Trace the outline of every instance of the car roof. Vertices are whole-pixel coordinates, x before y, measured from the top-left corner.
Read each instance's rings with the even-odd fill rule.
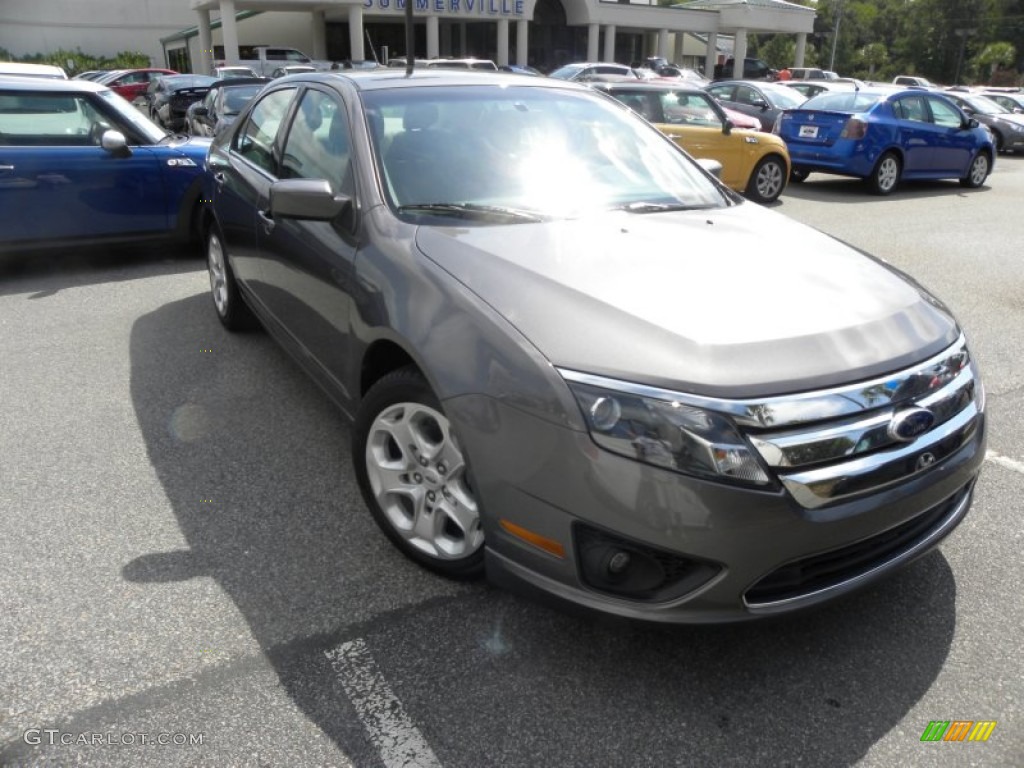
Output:
[[[524,78],[518,74],[498,71],[434,68],[415,69],[411,75],[406,75],[404,68],[387,67],[378,69],[358,70],[338,70],[294,75],[273,81],[279,83],[302,81],[330,83],[339,80],[347,81],[360,91],[370,91],[413,87],[487,85],[560,88],[581,91],[589,90],[583,85],[567,81],[548,78]]]
[[[26,76],[40,78],[67,79],[66,72],[60,67],[53,65],[29,63],[9,62],[0,62],[0,74],[16,76]]]
[[[683,92],[708,96],[707,92],[698,86],[687,84],[681,81],[663,82],[654,81],[632,80],[634,81],[594,82],[589,84],[592,88],[607,91],[656,92]]]
[[[64,93],[99,92],[110,91],[106,86],[89,80],[85,80],[27,77],[12,75],[0,74],[0,88],[7,90],[42,91]]]
[[[243,86],[264,85],[274,81],[270,78],[264,77],[239,77],[234,78],[229,78],[219,79],[210,84],[210,90]]]

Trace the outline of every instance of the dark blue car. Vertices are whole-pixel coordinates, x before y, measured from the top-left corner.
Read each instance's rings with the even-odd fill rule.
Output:
[[[74,244],[191,237],[200,195],[199,178],[210,140],[173,136],[155,125],[126,100],[104,86],[85,80],[46,80],[35,78],[0,77],[0,253]]]
[[[822,172],[863,178],[873,193],[887,196],[902,180],[958,179],[963,186],[972,188],[982,186],[992,169],[996,152],[991,133],[941,94],[922,90],[865,90],[823,93],[810,99],[798,108],[788,110],[781,115],[773,130],[786,142],[792,162],[791,180],[800,182],[811,172]]]

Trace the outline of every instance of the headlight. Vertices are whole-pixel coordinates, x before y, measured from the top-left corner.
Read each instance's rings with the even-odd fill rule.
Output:
[[[580,406],[592,437],[597,444],[610,451],[645,463],[683,473],[716,480],[761,485],[771,484],[771,480],[748,445],[729,419],[719,414],[674,401],[655,399],[631,393],[569,381],[569,386]]]

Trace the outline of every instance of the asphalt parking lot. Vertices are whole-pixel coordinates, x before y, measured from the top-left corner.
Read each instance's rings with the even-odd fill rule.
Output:
[[[1024,487],[1024,266],[1020,254],[1020,200],[1024,198],[1024,156],[1001,157],[985,189],[970,192],[951,182],[907,185],[890,198],[870,198],[853,181],[816,176],[790,188],[773,208],[876,254],[911,274],[950,305],[967,332],[988,388],[989,453],[971,514],[941,548],[877,586],[813,612],[751,625],[665,628],[573,616],[482,584],[444,581],[409,564],[382,536],[363,506],[350,469],[348,425],[323,395],[264,334],[228,335],[213,315],[203,263],[185,251],[165,248],[7,258],[0,268],[0,765],[191,766],[839,766],[1024,765],[1024,619],[1021,510]],[[921,743],[922,732],[934,720],[996,721],[985,743]]]

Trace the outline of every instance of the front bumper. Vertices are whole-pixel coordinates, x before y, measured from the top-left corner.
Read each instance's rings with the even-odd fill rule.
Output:
[[[644,464],[599,449],[588,434],[567,429],[488,398],[467,395],[444,403],[472,460],[473,479],[483,508],[489,578],[502,585],[540,592],[581,607],[632,618],[664,622],[693,623],[735,621],[788,612],[820,603],[862,587],[929,551],[957,526],[969,509],[974,482],[984,457],[985,433],[984,413],[980,415],[976,432],[957,452],[907,481],[866,496],[816,509],[802,508],[781,488],[758,490],[704,481]],[[690,590],[666,600],[623,597],[592,586],[582,575],[578,544],[580,528],[605,532],[637,546],[675,555],[707,566],[704,579]],[[561,558],[525,542],[500,526],[501,519],[563,545]]]

